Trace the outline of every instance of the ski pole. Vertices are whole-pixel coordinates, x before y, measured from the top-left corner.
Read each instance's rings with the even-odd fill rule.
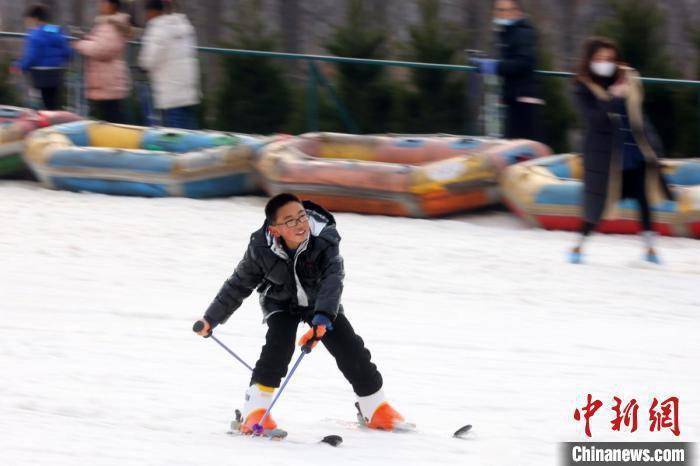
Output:
[[[204,337],[206,338],[210,337],[224,349],[248,369],[252,372],[253,368],[249,365],[241,358],[216,337],[215,337],[211,331],[210,331],[208,335]],[[204,324],[201,320],[196,322],[193,326],[193,330],[196,334],[204,328]]]
[[[270,413],[272,409],[284,390],[289,381],[305,355],[309,353],[312,349],[309,343],[301,347],[301,353],[278,391],[260,421],[253,426],[253,433],[260,436],[264,430],[263,425]]]

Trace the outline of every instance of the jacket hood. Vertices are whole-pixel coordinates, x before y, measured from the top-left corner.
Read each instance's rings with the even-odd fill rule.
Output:
[[[53,36],[54,35],[63,33],[60,26],[46,23],[39,26],[30,30],[29,33],[33,32],[37,34]]]
[[[62,34],[63,32],[60,26],[55,25],[51,24],[44,24],[40,26],[32,29],[28,31],[28,34],[37,39],[45,43],[56,43],[63,40]]]
[[[128,38],[132,35],[132,30],[130,22],[130,16],[125,13],[120,12],[112,15],[101,15],[96,17],[95,22],[97,24],[110,24],[116,27],[116,28],[124,37]]]
[[[190,22],[184,14],[176,13],[168,14],[161,15],[151,20],[147,26],[167,29],[170,35],[176,37],[181,36],[185,36],[194,34],[194,28]]]

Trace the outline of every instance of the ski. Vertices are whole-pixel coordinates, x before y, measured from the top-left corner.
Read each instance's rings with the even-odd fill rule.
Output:
[[[276,441],[280,441],[286,439],[289,433],[285,430],[277,428],[273,429],[264,429],[262,433],[258,435],[248,434],[244,434],[240,429],[242,422],[242,416],[240,410],[236,409],[235,412],[235,418],[232,422],[231,420],[230,429],[226,434],[237,436],[266,439]],[[312,443],[322,443],[327,444],[333,447],[337,447],[343,443],[343,437],[334,434],[325,436],[320,441]],[[287,442],[303,444],[307,444],[307,442],[301,442],[286,440]]]
[[[390,432],[398,433],[411,432],[418,432],[416,424],[404,421],[393,424],[393,428]],[[360,428],[369,429],[367,426],[368,419],[365,418],[357,401],[355,404],[357,411],[357,424]],[[464,439],[466,435],[473,429],[470,423],[459,428],[453,433],[452,437],[457,438]]]
[[[403,422],[390,431],[379,431],[382,432],[401,434],[411,434],[413,433],[421,435],[425,434],[436,435],[432,432],[426,432],[419,429],[415,423]],[[372,429],[366,426],[365,422],[355,421],[351,421],[327,418],[323,421],[329,421],[346,428],[370,431],[376,431],[376,429]],[[473,427],[470,423],[462,426],[451,434],[451,438],[463,439],[467,439],[469,438],[468,434],[472,432]]]
[[[250,434],[245,434],[238,429],[234,428],[233,425],[235,421],[232,422],[232,428],[226,434],[237,436],[249,437],[254,438],[260,438],[272,440],[283,440],[288,436],[288,432],[282,429],[265,429],[262,433],[258,435]]]
[[[472,428],[472,424],[468,424],[461,427],[454,432],[452,436],[455,438],[463,439],[467,437],[465,436],[470,432]]]

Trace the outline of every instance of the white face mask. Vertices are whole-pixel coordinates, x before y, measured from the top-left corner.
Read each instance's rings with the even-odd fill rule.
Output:
[[[509,26],[515,23],[515,20],[510,19],[498,18],[494,18],[493,21],[494,24],[500,26]]]
[[[590,64],[590,68],[593,73],[601,77],[611,77],[615,74],[617,67],[616,63],[608,61],[592,61]]]

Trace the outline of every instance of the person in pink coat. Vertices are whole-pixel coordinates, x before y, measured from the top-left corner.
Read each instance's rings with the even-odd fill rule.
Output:
[[[119,12],[121,5],[120,0],[99,0],[99,14],[96,18],[94,28],[80,40],[73,44],[74,48],[86,58],[85,71],[86,92],[90,107],[90,115],[94,118],[116,123],[125,123],[125,99],[129,94],[131,85],[128,66],[125,57],[128,40],[131,32],[130,19],[129,14]]]

